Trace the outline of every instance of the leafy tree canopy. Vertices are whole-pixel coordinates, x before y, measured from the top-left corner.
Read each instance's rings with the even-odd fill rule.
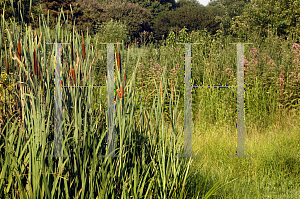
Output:
[[[213,7],[207,8],[199,4],[191,2],[192,3],[187,3],[171,11],[160,13],[154,21],[154,25],[155,37],[157,39],[161,39],[161,35],[165,35],[172,29],[177,34],[179,30],[183,29],[184,27],[188,27],[189,32],[198,30],[202,30],[206,27],[208,31],[214,34],[219,27],[219,23],[215,21],[215,17],[219,15],[220,16],[224,16],[224,11],[221,9]]]
[[[129,31],[129,35],[132,42],[135,38],[139,38],[141,32],[146,31],[150,31],[151,29],[151,22],[152,16],[149,10],[141,7],[140,5],[136,3],[126,2],[127,1],[122,2],[114,0],[110,0],[110,1],[103,2],[101,6],[100,6],[103,11],[100,15],[98,19],[98,24],[102,24],[101,23],[110,21],[111,19],[125,23],[125,24]]]
[[[277,35],[285,35],[294,32],[300,35],[300,0],[267,0],[269,1],[261,0],[253,0],[250,5],[248,3],[242,15],[234,18],[234,22],[231,28],[233,34],[239,34],[238,32],[247,32],[261,31],[261,36],[263,37],[267,36],[268,32],[267,26],[269,25],[274,28],[277,28]]]
[[[221,9],[224,11],[224,15],[222,16],[220,15],[216,16],[216,22],[220,22],[220,28],[223,32],[226,35],[230,34],[230,29],[232,25],[234,17],[239,16],[242,14],[247,4],[251,5],[251,2],[246,0],[221,0],[219,1],[214,1],[210,2],[207,6],[208,9],[212,8]]]

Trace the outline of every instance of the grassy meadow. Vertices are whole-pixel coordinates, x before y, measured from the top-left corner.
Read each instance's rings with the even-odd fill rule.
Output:
[[[77,31],[75,23],[70,32],[65,26],[65,18],[62,11],[55,30],[50,29],[46,19],[41,16],[38,28],[34,28],[25,24],[19,27],[15,21],[8,22],[1,14],[0,38],[1,58],[0,111],[0,198],[175,198],[299,198],[300,192],[300,107],[300,74],[298,70],[300,53],[299,37],[290,34],[285,38],[276,36],[276,30],[270,30],[268,37],[259,39],[255,34],[244,40],[220,34],[213,36],[204,31],[199,31],[188,34],[183,28],[175,39],[173,32],[158,44],[147,44],[115,45],[115,139],[116,153],[122,157],[100,158],[96,155],[105,155],[106,119],[107,92],[105,87],[91,88],[63,88],[62,93],[64,138],[62,149],[63,155],[71,155],[71,157],[44,157],[53,154],[54,146],[54,63],[55,47],[45,43],[72,43],[62,45],[62,85],[106,85],[107,59],[107,47],[99,43],[108,41],[90,36],[88,31]],[[237,85],[236,67],[237,47],[228,43],[254,43],[244,47],[245,63],[245,147],[246,155],[254,156],[245,158],[227,157],[236,153],[236,88],[193,88],[192,93],[193,131],[193,154],[202,156],[195,158],[179,158],[174,156],[183,153],[184,96],[184,86],[185,46],[177,43],[201,43],[192,45],[192,85]]]

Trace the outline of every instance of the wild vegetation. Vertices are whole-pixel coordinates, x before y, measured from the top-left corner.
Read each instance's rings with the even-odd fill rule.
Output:
[[[96,32],[77,26],[77,21],[67,20],[65,9],[60,10],[55,26],[51,27],[49,16],[40,15],[38,20],[31,14],[34,25],[25,24],[23,16],[30,16],[25,12],[19,12],[21,17],[6,18],[6,7],[1,16],[0,39],[1,58],[0,101],[0,198],[188,198],[297,198],[300,194],[300,182],[298,177],[300,173],[300,136],[299,132],[300,74],[298,70],[300,53],[299,34],[297,27],[298,0],[290,6],[292,13],[283,4],[278,4],[278,15],[267,19],[259,10],[273,2],[257,1],[255,6],[238,1],[218,19],[222,25],[219,29],[207,24],[200,30],[192,30],[196,25],[191,28],[177,26],[176,20],[169,21],[170,27],[161,30],[157,19],[147,32],[142,28],[118,19],[118,12],[101,22]],[[201,158],[180,158],[174,156],[183,153],[185,47],[179,43],[201,43],[192,45],[192,85],[237,85],[236,66],[237,47],[228,43],[254,43],[245,45],[245,93],[246,153],[253,158],[238,158],[228,157],[236,152],[236,88],[192,88],[193,135],[193,153]],[[44,157],[53,154],[54,148],[54,46],[46,43],[72,43],[62,45],[62,85],[97,85],[106,86],[107,60],[107,47],[101,43],[117,42],[124,44],[115,46],[115,137],[116,153],[124,156],[111,158],[96,157],[106,153],[106,136],[107,92],[105,87],[85,88],[62,88],[63,116],[63,154],[71,157]],[[290,21],[281,22],[297,28],[288,28],[279,24],[282,13],[291,13]],[[175,20],[176,11],[162,12],[156,11],[156,19],[165,16]],[[183,2],[177,13],[184,13],[197,3]],[[207,6],[217,10],[219,6],[229,7],[228,0],[221,3],[214,2]],[[250,11],[262,21],[258,25],[248,17]],[[238,15],[230,9],[245,5]],[[120,5],[108,4],[107,10]],[[260,28],[262,23],[273,25]],[[127,18],[140,18],[126,14]],[[135,6],[140,9],[149,14],[147,10]],[[73,7],[69,6],[73,17]],[[240,18],[247,22],[239,23]],[[155,18],[149,18],[149,24]],[[161,40],[156,42],[160,35]]]

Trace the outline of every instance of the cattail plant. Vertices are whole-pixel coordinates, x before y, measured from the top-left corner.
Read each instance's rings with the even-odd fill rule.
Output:
[[[72,69],[72,75],[74,83],[75,84],[76,83],[75,76],[75,69]]]
[[[116,56],[117,60],[117,66],[119,70],[120,68],[120,55],[118,51],[118,43],[116,38],[117,48]]]
[[[83,57],[84,61],[85,59],[85,46],[84,42],[83,33],[81,29],[82,37],[82,43],[83,41],[82,45]]]
[[[120,68],[120,56],[118,51],[118,47],[117,50],[117,66],[119,70]]]
[[[25,57],[23,57],[23,63],[24,67],[26,63],[25,61]]]
[[[20,61],[21,61],[21,46],[19,41],[18,43],[17,52],[17,56]],[[18,65],[19,67],[19,62]]]
[[[95,59],[95,57],[94,57],[91,65],[89,70],[86,82],[88,81],[90,72]]]
[[[121,92],[120,92],[118,88],[117,91],[119,98],[123,98],[123,86],[122,85],[120,86]]]
[[[65,135],[75,140],[76,145],[69,143],[63,146],[63,151],[70,155],[71,150],[75,152],[74,157],[65,163],[55,162],[50,157],[46,167],[37,160],[42,159],[44,155],[51,155],[52,146],[48,144],[47,149],[42,147],[47,137],[40,134],[50,135],[54,130],[52,126],[53,121],[50,108],[53,103],[53,90],[50,85],[54,72],[46,65],[48,58],[44,57],[44,62],[39,63],[37,55],[38,47],[34,46],[34,42],[30,41],[23,44],[24,50],[32,46],[34,71],[35,75],[40,75],[39,65],[45,69],[45,76],[48,92],[43,92],[42,87],[38,86],[36,81],[25,81],[30,77],[24,67],[19,67],[20,89],[20,99],[22,106],[22,122],[19,127],[16,123],[6,127],[13,130],[13,135],[19,135],[21,145],[14,149],[16,153],[21,154],[18,160],[23,161],[24,169],[17,167],[17,173],[26,173],[27,179],[23,176],[15,177],[8,172],[10,164],[3,164],[10,161],[13,165],[18,165],[16,159],[0,155],[5,160],[0,162],[0,168],[3,168],[0,176],[3,180],[8,175],[8,181],[25,180],[26,188],[18,184],[14,183],[7,187],[7,180],[0,181],[0,196],[5,194],[9,199],[18,197],[14,190],[18,190],[20,198],[33,198],[38,195],[47,198],[52,196],[56,198],[63,195],[67,198],[72,198],[76,196],[85,195],[90,198],[104,198],[108,197],[125,198],[149,198],[151,190],[154,197],[171,198],[174,193],[176,198],[181,199],[185,193],[184,189],[191,162],[184,159],[176,159],[173,154],[179,154],[182,150],[180,143],[176,138],[175,132],[171,133],[172,139],[168,138],[164,128],[156,132],[151,131],[157,124],[151,124],[151,118],[157,118],[158,122],[162,121],[161,107],[154,105],[150,115],[146,113],[147,107],[141,103],[139,115],[136,114],[137,101],[144,96],[135,95],[135,75],[127,82],[127,75],[123,74],[124,82],[120,81],[120,78],[116,78],[116,85],[120,85],[117,91],[120,101],[115,104],[116,116],[116,148],[124,157],[117,160],[113,158],[108,162],[102,159],[94,161],[99,158],[90,158],[87,150],[80,150],[80,148],[91,148],[94,155],[101,153],[98,149],[104,152],[105,148],[100,145],[105,138],[105,132],[101,130],[104,120],[101,116],[106,114],[107,109],[102,109],[100,104],[100,114],[94,121],[90,120],[88,115],[94,110],[91,109],[92,93],[85,88],[80,92],[76,88],[74,92],[62,92],[62,100],[67,100],[66,106],[73,107],[73,112],[68,113],[67,107],[63,112]],[[77,69],[74,63],[74,52],[73,41],[71,41],[70,69],[68,68],[70,78],[76,84],[76,75],[80,61],[77,47]],[[98,56],[93,50],[85,49],[84,40],[82,40],[82,49],[84,64],[93,65],[92,57]],[[22,38],[15,38],[15,43],[19,40],[17,47],[17,58],[10,56],[15,60],[19,59],[18,66],[23,61],[21,55],[21,44],[23,38],[30,37],[27,30]],[[57,172],[61,176],[64,168],[68,168],[70,179],[57,179],[49,173]],[[120,70],[116,71],[118,77],[121,76],[120,54],[117,49],[117,66]],[[16,139],[6,143],[5,149],[13,149]],[[85,172],[89,167],[90,172],[85,180],[79,177],[82,173],[77,171]],[[27,146],[30,153],[29,159],[21,153]],[[41,42],[41,49],[46,55],[46,45]],[[129,97],[124,99],[124,84]],[[94,133],[100,131],[101,135],[94,139]],[[177,189],[174,185],[168,182],[175,182],[181,187]],[[163,89],[161,80],[161,100],[163,101]],[[77,35],[71,39],[77,41],[81,38]],[[43,20],[44,28],[48,32],[47,24]],[[118,175],[109,175],[112,171],[117,171]],[[57,34],[62,35],[58,25]],[[84,138],[82,143],[77,142],[80,138]],[[60,189],[56,183],[64,185]],[[47,190],[37,189],[45,186]],[[174,119],[178,113],[173,112]],[[142,120],[143,116],[150,122]],[[132,73],[136,74],[137,66]],[[32,139],[37,135],[40,139]],[[88,35],[85,42],[89,43]],[[88,72],[88,78],[91,70],[91,66]],[[30,132],[28,139],[26,132]],[[164,162],[168,158],[168,165]],[[45,40],[49,39],[48,33]],[[41,181],[35,181],[37,177]],[[132,185],[127,187],[125,183]],[[119,186],[114,189],[118,182]],[[39,148],[43,150],[40,154]],[[102,179],[107,180],[105,184]],[[96,126],[100,124],[100,129]],[[40,36],[39,41],[43,40]],[[30,190],[26,193],[25,189]],[[150,146],[159,146],[154,148]],[[95,170],[99,167],[99,171]],[[98,186],[95,182],[99,182]]]
[[[74,60],[74,51],[73,46],[73,42],[71,39],[71,61],[72,61],[70,65],[70,77],[72,73],[72,64]]]
[[[37,74],[37,65],[36,54],[36,50],[34,50],[34,70],[36,76]]]
[[[38,71],[39,79],[41,79],[41,73],[39,69],[39,62],[37,60],[37,65]]]
[[[120,86],[121,92],[121,98],[123,98],[123,85]]]

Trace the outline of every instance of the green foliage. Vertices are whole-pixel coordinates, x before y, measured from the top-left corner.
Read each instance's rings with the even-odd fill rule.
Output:
[[[65,17],[67,18],[67,12],[71,13],[70,12],[70,3],[74,8],[74,1],[72,0],[65,0],[67,1],[59,0],[53,0],[49,1],[45,0],[41,0],[41,6],[42,10],[40,10],[40,14],[45,16],[44,17],[46,20],[49,12],[49,27],[52,29],[54,29],[56,24],[57,24],[58,17],[61,11],[62,8],[64,13],[65,13]],[[72,18],[69,13],[68,20],[69,18],[69,25],[72,25]],[[40,9],[39,5],[38,8],[39,9]],[[74,13],[76,13],[75,10]]]
[[[214,7],[220,9],[221,9],[224,11],[224,15],[220,15],[216,16],[216,22],[220,22],[220,29],[223,31],[224,35],[229,35],[233,17],[234,17],[238,16],[242,14],[244,9],[245,9],[246,3],[250,3],[249,2],[242,0],[233,0],[235,1],[229,0],[225,0],[221,1],[214,1],[209,3],[207,7]]]
[[[190,39],[189,35],[186,30],[188,30],[188,29],[184,27],[180,32],[179,30],[178,43],[187,43],[191,42]]]
[[[203,6],[190,3],[176,9],[168,12],[164,12],[158,15],[154,22],[153,26],[155,33],[155,38],[160,40],[161,35],[167,34],[171,29],[177,33],[180,30],[185,27],[189,27],[189,32],[199,30],[203,30],[205,27],[210,32],[214,34],[218,28],[218,24],[215,20],[215,16],[222,16],[224,12],[223,10],[212,7],[207,8]]]
[[[198,1],[194,0],[180,0],[176,3],[176,7],[178,8],[186,6],[192,6],[190,7],[196,6],[194,7],[199,6],[200,6],[200,3]]]
[[[99,16],[101,12],[100,3],[96,0],[68,0],[64,1],[60,0],[41,0],[42,13],[46,19],[49,11],[49,28],[54,29],[57,22],[58,17],[62,8],[66,19],[68,18],[68,29],[70,32],[74,22],[76,23],[76,27],[80,30],[84,30],[89,29],[91,34],[95,34],[94,29],[95,23],[96,25],[96,20]],[[39,6],[38,9],[39,11]]]
[[[95,27],[97,24],[97,20],[103,12],[103,9],[101,9],[101,5],[98,0],[76,0],[75,3],[73,13],[74,11],[74,16],[77,18],[76,23],[79,28],[83,30],[89,29],[91,34],[93,35],[97,33],[97,31]]]
[[[146,31],[150,31],[151,25],[151,15],[150,11],[146,9],[141,7],[140,5],[131,3],[132,2],[121,2],[113,0],[110,1],[105,2],[101,5],[101,9],[103,9],[103,14],[102,12],[100,16],[97,23],[99,24],[110,21],[112,19],[117,21],[119,20],[125,23],[126,27],[128,28],[130,39],[133,42],[135,38],[139,38],[141,32]]]
[[[5,72],[1,72],[0,85],[0,111],[3,112],[5,102],[6,103],[11,102],[13,105],[15,102],[15,101],[12,94],[13,89],[16,85],[16,83],[12,83],[12,81],[10,77]],[[1,130],[1,126],[0,128]]]
[[[293,33],[300,35],[300,0],[271,0],[267,1],[261,0],[253,1],[254,5],[248,3],[242,15],[234,18],[234,22],[231,28],[233,35],[239,35],[244,34],[244,32],[252,33],[257,31],[261,32],[260,36],[265,38],[268,34],[268,23],[273,28],[277,29],[277,36]]]
[[[107,43],[115,43],[117,39],[118,42],[122,42],[122,39],[126,44],[129,40],[129,32],[127,27],[125,23],[121,22],[120,20],[115,22],[112,18],[109,22],[106,22],[102,24],[99,30],[94,37],[95,38],[101,38],[102,42]]]
[[[167,46],[175,46],[176,42],[175,34],[173,30],[170,30],[167,39],[166,37],[166,42]]]
[[[206,18],[205,22],[201,22],[203,23],[202,27],[204,28],[205,27],[210,33],[214,35],[220,28],[221,23],[218,19],[218,17],[223,17],[225,14],[226,10],[224,8],[215,6],[216,7],[207,6],[206,8],[205,6],[206,11],[205,20]]]
[[[155,0],[157,1],[150,0],[152,1],[146,0],[130,0],[130,2],[135,3],[139,3],[140,6],[149,10],[150,10],[153,17],[154,18],[160,13],[162,12],[171,10],[176,8],[176,4],[175,0]]]

